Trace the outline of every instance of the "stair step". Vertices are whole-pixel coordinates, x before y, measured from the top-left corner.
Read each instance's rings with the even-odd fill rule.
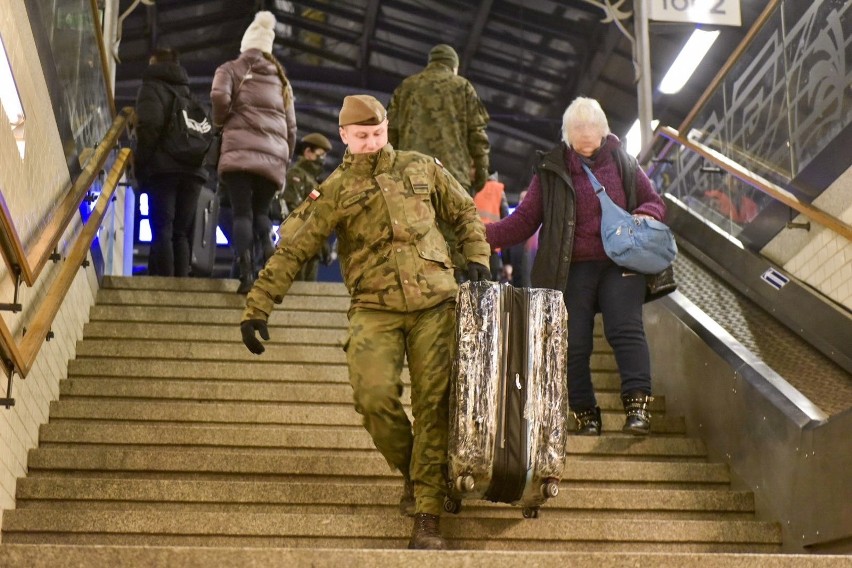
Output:
[[[348,371],[346,366],[341,364],[331,365],[272,363],[264,364],[262,373],[247,373],[245,363],[211,362],[170,361],[166,364],[147,358],[109,359],[88,358],[69,360],[68,378],[104,378],[139,379],[146,380],[154,378],[182,380],[217,380],[251,382],[257,380],[257,376],[262,375],[266,381],[299,382],[343,382],[348,384]],[[598,392],[609,391],[620,391],[620,380],[617,373],[609,371],[598,371],[593,373],[593,382]],[[404,383],[409,384],[408,370],[404,366],[401,377]]]
[[[241,312],[245,306],[245,297],[241,295],[215,292],[142,290],[102,289],[98,291],[96,303],[103,306],[110,305],[125,305],[171,307],[183,309],[190,306],[218,309],[226,308]],[[317,295],[286,295],[281,304],[276,306],[276,310],[297,309],[303,311],[336,312],[347,312],[351,304],[350,297]]]
[[[94,421],[84,422],[55,422],[41,426],[40,434],[41,448],[52,447],[59,444],[76,444],[174,446],[287,449],[310,448],[339,449],[374,449],[372,440],[363,428],[343,427],[312,428],[277,426],[213,426],[141,424],[125,423],[105,425]],[[639,438],[627,435],[616,434],[597,437],[572,436],[568,438],[568,453],[573,454],[584,454],[626,456],[631,455],[677,457],[704,457],[707,451],[700,440],[680,437],[655,437]]]
[[[227,325],[210,324],[192,324],[137,322],[90,322],[84,325],[84,344],[91,340],[169,340],[241,343],[240,331],[236,321]],[[329,345],[341,348],[346,338],[345,329],[296,326],[269,326],[272,344]]]
[[[330,478],[367,476],[373,478],[398,478],[399,474],[391,471],[382,457],[374,450],[356,452],[294,450],[269,452],[251,451],[224,451],[208,448],[178,451],[160,448],[138,450],[103,446],[77,447],[71,448],[39,448],[30,452],[28,464],[30,475],[70,475],[75,472],[110,473],[192,474],[198,476],[209,474],[234,474],[260,476],[274,475],[278,476],[303,475]],[[574,455],[567,458],[562,480],[581,482],[612,482],[636,484],[723,484],[731,481],[725,464],[708,463],[701,461],[630,461],[623,456],[608,458]]]
[[[345,404],[353,401],[352,389],[349,383],[342,381],[297,381],[258,379],[250,381],[225,381],[158,379],[73,378],[60,382],[60,394],[63,402],[88,398],[104,399],[129,398],[158,401],[189,400],[199,402],[292,402]],[[604,391],[597,394],[598,403],[603,411],[622,411],[620,394]],[[660,396],[648,405],[655,418],[665,413],[665,398]],[[409,404],[410,384],[405,380],[404,404]]]
[[[103,289],[122,290],[153,290],[162,291],[166,290],[179,291],[214,292],[235,293],[239,282],[234,279],[190,278],[183,278],[144,276],[122,277],[108,276],[104,278]],[[288,292],[289,295],[305,295],[348,296],[345,284],[336,282],[311,282],[295,281]]]
[[[228,539],[233,543],[262,546],[289,544],[293,546],[315,546],[320,542],[333,542],[340,547],[393,543],[400,548],[406,546],[411,530],[411,520],[397,515],[293,514],[243,513],[239,515],[218,512],[90,510],[51,510],[21,509],[6,512],[4,516],[4,542],[24,542],[28,533],[38,537],[41,542],[114,542],[109,536],[116,536],[122,543],[155,544],[158,538],[171,545],[183,540],[189,543],[218,542]],[[779,546],[780,530],[776,524],[757,521],[671,520],[651,519],[549,519],[545,522],[521,520],[519,513],[519,519],[447,517],[442,518],[442,531],[450,542],[464,543],[465,548],[493,547],[498,542],[516,549],[535,549],[540,542],[609,545],[616,549],[627,549],[626,545],[636,545],[648,549],[649,545],[681,544],[711,546],[724,543]]]
[[[148,322],[223,325],[238,326],[243,309],[220,309],[187,306],[180,308],[151,306],[95,305],[90,310],[90,322]],[[347,329],[348,321],[345,313],[297,310],[273,310],[268,322],[270,326],[309,327]]]
[[[350,399],[335,403],[328,401],[318,403],[302,402],[227,402],[198,400],[194,401],[148,401],[115,399],[107,401],[69,398],[49,403],[51,420],[68,419],[85,419],[126,421],[187,422],[231,424],[305,424],[348,425],[361,424],[361,417],[355,411]],[[678,432],[682,421],[660,413],[652,421],[652,427],[661,432]],[[605,414],[603,418],[605,429],[620,429],[624,422],[623,413],[613,407],[613,412]]]
[[[44,508],[121,508],[171,509],[190,505],[195,510],[222,511],[291,512],[295,509],[331,510],[357,506],[361,512],[370,508],[392,515],[396,513],[400,492],[400,482],[374,481],[367,483],[346,483],[289,481],[285,482],[142,479],[120,479],[38,477],[21,479],[17,487],[17,509]],[[622,512],[645,516],[666,515],[682,518],[686,515],[754,514],[754,505],[752,493],[717,490],[687,490],[576,488],[563,484],[557,497],[549,500],[542,506],[542,517],[553,518],[569,515],[609,516]],[[517,517],[518,509],[512,506],[481,501],[465,501],[460,516],[467,517],[496,516]]]
[[[179,566],[183,568],[206,568],[210,566],[261,566],[271,568],[290,568],[296,566],[369,566],[373,568],[414,568],[487,566],[491,568],[516,568],[520,566],[534,566],[538,568],[599,568],[603,566],[653,566],[657,568],[682,568],[686,566],[698,568],[742,568],[746,566],[759,566],[763,568],[848,568],[848,556],[834,555],[803,555],[760,553],[750,554],[744,559],[742,555],[721,553],[636,551],[614,552],[574,552],[562,550],[541,553],[515,550],[469,550],[423,551],[365,549],[300,548],[174,547],[103,546],[93,547],[69,545],[54,545],[42,546],[10,544],[0,546],[0,565],[36,568],[65,568],[123,566]]]

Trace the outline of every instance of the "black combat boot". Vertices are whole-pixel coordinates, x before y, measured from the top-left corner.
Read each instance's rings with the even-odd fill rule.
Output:
[[[623,432],[641,436],[649,435],[650,427],[651,415],[648,409],[649,402],[653,401],[653,397],[640,391],[632,391],[621,396],[626,414],[626,420],[622,430]]]
[[[575,419],[577,423],[577,427],[576,434],[586,436],[601,436],[602,423],[600,407],[596,407],[573,413]]]
[[[239,278],[240,282],[236,293],[244,295],[250,291],[254,282],[254,270],[251,250],[246,250],[239,256],[239,269],[240,273]]]
[[[415,515],[416,503],[413,484],[409,477],[404,476],[404,482],[402,495],[399,502],[399,510],[401,515],[412,517]]]
[[[408,548],[411,549],[436,550],[447,550],[447,544],[445,540],[441,535],[439,529],[439,516],[426,513],[417,513],[414,518],[414,524],[412,536]]]

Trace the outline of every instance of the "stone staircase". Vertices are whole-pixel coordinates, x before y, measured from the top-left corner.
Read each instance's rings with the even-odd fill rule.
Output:
[[[535,557],[535,566],[627,564],[654,557],[653,565],[740,565],[747,553],[763,566],[792,566],[796,556],[781,555],[780,528],[774,523],[755,520],[752,494],[731,490],[727,466],[707,462],[702,441],[685,437],[683,418],[666,415],[664,392],[654,401],[654,434],[646,439],[624,436],[614,359],[601,338],[593,359],[606,433],[600,439],[572,437],[560,495],[543,507],[539,519],[524,520],[518,507],[466,501],[460,516],[445,516],[441,526],[455,552],[404,552],[412,522],[396,513],[402,477],[390,471],[362,427],[352,405],[342,345],[349,301],[342,284],[296,284],[269,320],[272,339],[262,357],[253,356],[243,347],[237,325],[244,299],[234,294],[235,281],[138,277],[106,278],[60,392],[40,433],[40,446],[29,454],[28,476],[17,481],[17,509],[4,512],[0,565],[172,565],[189,566],[219,564],[270,566],[316,565],[431,566],[439,553],[443,565],[467,566],[470,560],[500,567]]]

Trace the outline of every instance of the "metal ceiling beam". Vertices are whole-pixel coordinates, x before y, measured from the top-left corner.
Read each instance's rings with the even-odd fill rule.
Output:
[[[292,25],[294,28],[314,33],[339,41],[354,45],[358,45],[359,37],[357,33],[314,20],[297,15],[279,11],[274,11],[275,15],[278,22]]]
[[[479,46],[480,40],[494,0],[485,0],[480,2],[479,7],[475,16],[472,26],[459,66],[459,73],[464,75],[467,71],[471,61]]]
[[[146,17],[148,37],[148,52],[151,53],[157,48],[158,43],[157,6],[155,5],[146,6]]]
[[[361,86],[366,87],[369,82],[369,70],[370,48],[371,40],[374,34],[379,10],[379,0],[369,0],[365,13],[362,29],[362,34],[360,43],[359,58],[358,65],[361,71]]]

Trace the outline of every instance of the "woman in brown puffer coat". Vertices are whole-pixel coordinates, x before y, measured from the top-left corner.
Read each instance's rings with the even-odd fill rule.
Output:
[[[296,140],[296,125],[293,92],[283,68],[271,53],[274,41],[275,17],[269,12],[258,12],[243,36],[240,56],[216,69],[211,92],[213,123],[224,129],[218,171],[220,179],[225,186],[233,209],[233,247],[239,259],[240,275],[239,293],[248,293],[254,280],[252,252],[255,235],[264,245],[264,256],[268,258],[274,250],[270,237],[272,224],[268,215],[270,202],[274,194],[283,187]]]

